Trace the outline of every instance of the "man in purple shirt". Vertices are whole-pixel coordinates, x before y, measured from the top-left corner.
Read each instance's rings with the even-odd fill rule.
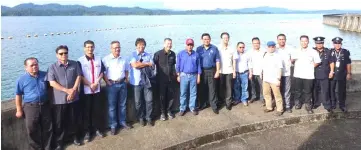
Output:
[[[194,44],[194,43],[193,39],[187,39],[185,45],[186,43],[186,49],[180,52],[177,56],[176,71],[178,76],[177,79],[179,83],[180,81],[180,90],[181,88],[180,97],[180,111],[179,115],[182,116],[186,113],[185,112],[187,103],[186,97],[187,99],[188,92],[190,92],[189,108],[193,115],[198,115],[198,111],[195,109],[197,94],[197,86],[200,82],[200,76],[202,71],[201,69],[200,62],[200,58],[198,54],[193,50]],[[187,89],[189,85],[190,89]]]

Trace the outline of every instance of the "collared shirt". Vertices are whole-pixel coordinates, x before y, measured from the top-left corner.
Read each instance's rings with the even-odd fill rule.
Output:
[[[95,83],[95,82],[99,77],[102,72],[103,74],[104,69],[100,57],[97,57],[93,56],[93,58],[88,57],[88,56],[85,55],[81,57],[78,60],[81,66],[82,70],[83,77],[91,83]],[[92,94],[100,92],[100,84],[98,84],[98,86],[94,93],[91,90],[89,86],[84,85],[84,93],[87,94]]]
[[[282,60],[283,69],[282,70],[282,76],[290,76],[291,74],[291,68],[292,64],[291,59],[291,54],[294,50],[294,49],[287,45],[285,45],[285,47],[283,49],[278,46],[277,47],[277,51],[280,55]]]
[[[293,60],[294,59],[295,59],[294,72],[294,77],[300,78],[303,79],[314,79],[314,71],[315,69],[314,64],[316,63],[320,63],[321,61],[318,52],[309,47],[305,49],[301,49],[301,48],[294,51],[295,52],[291,55]]]
[[[334,63],[335,60],[332,58],[331,53],[332,55],[331,51],[326,48],[323,48],[323,49],[321,52],[316,49],[317,48],[312,48],[319,54],[321,60],[321,64],[318,65],[315,69],[315,79],[328,79],[331,68],[330,67],[331,62],[332,63]]]
[[[156,66],[157,70],[157,75],[158,81],[165,81],[167,82],[175,79],[176,75],[175,65],[176,63],[176,55],[173,51],[169,50],[169,52],[167,52],[163,49],[161,50],[160,50],[154,54],[153,60]]]
[[[210,44],[207,50],[204,46],[204,45],[197,47],[196,51],[199,55],[200,57],[201,67],[204,68],[209,68],[216,67],[216,62],[220,62],[220,57],[219,52],[217,47],[211,44]]]
[[[201,74],[202,70],[201,69],[200,62],[200,58],[198,54],[193,50],[192,50],[190,55],[187,51],[188,50],[182,50],[182,51],[178,53],[177,58],[176,69],[177,73],[181,73],[194,74]]]
[[[283,67],[282,60],[282,56],[278,53],[277,52],[269,53],[267,52],[264,57],[262,62],[263,80],[263,81],[275,84],[278,82],[281,76],[280,77],[280,72]]]
[[[48,70],[48,75],[47,73],[46,80],[49,81],[54,81],[56,82],[65,88],[69,89],[74,87],[77,77],[82,75],[82,71],[80,66],[78,62],[70,60],[69,59],[67,65],[62,64],[58,61],[50,66]],[[67,99],[68,94],[62,91],[53,88],[53,100],[54,100],[53,104],[65,104],[74,102],[79,99],[79,92],[76,92],[75,97],[73,101],[68,102]]]
[[[221,57],[220,66],[220,73],[223,74],[232,74],[233,72],[233,54],[235,53],[235,49],[234,49],[229,45],[226,47],[224,47],[221,43],[219,46],[220,59]]]
[[[262,71],[262,65],[263,65],[262,61],[264,56],[266,52],[264,49],[260,48],[258,51],[253,49],[252,50],[250,53],[251,60],[253,69],[253,75],[261,75]]]
[[[130,66],[125,59],[120,56],[118,57],[113,57],[115,56],[111,53],[103,58],[102,61],[103,64],[105,69],[104,70],[104,74],[109,80],[118,81],[124,78],[125,78],[125,73],[128,72]]]
[[[350,64],[351,64],[350,52],[346,49],[341,48],[341,50],[339,51],[334,50],[336,49],[331,49],[332,53],[332,58],[333,58],[335,62],[335,66],[334,70],[335,72],[333,80],[346,80],[347,74],[347,65]]]
[[[250,52],[245,52],[241,53],[237,51],[236,51],[234,55],[234,58],[233,58],[236,62],[236,71],[240,73],[244,72],[245,71],[249,70],[249,68],[252,68],[252,64],[250,56]]]
[[[141,54],[136,51],[134,52],[132,52],[131,61],[130,59],[130,64],[134,62],[136,62],[140,60],[140,59],[144,60],[141,62],[146,63],[151,62],[154,66],[154,63],[152,57],[149,53],[145,52],[141,53]],[[130,84],[135,85],[143,85],[145,81],[142,81],[141,78],[141,69],[133,68],[135,67],[130,66]]]
[[[17,95],[21,95],[23,100],[23,103],[36,102],[42,102],[47,101],[47,93],[48,83],[45,81],[46,73],[47,72],[39,71],[37,77],[32,76],[28,73],[26,73],[19,77],[17,81],[16,82],[16,90],[15,94]]]

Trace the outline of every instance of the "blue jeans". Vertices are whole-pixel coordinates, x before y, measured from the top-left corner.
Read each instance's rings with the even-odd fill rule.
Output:
[[[248,96],[248,76],[249,76],[248,72],[244,73],[237,73],[236,78],[234,84],[234,97],[235,101],[242,101],[243,103],[247,102]]]
[[[108,124],[110,128],[115,128],[118,126],[116,125],[121,125],[125,123],[126,117],[126,110],[127,90],[127,84],[125,83],[119,83],[117,84],[113,84],[107,87],[108,105],[109,109],[108,113],[109,117]],[[117,113],[118,111],[118,115]]]
[[[181,73],[180,76],[180,86],[181,90],[180,97],[180,111],[185,111],[187,106],[187,96],[189,92],[189,108],[191,111],[195,110],[196,101],[197,95],[197,74],[191,74]]]
[[[152,120],[151,116],[153,108],[153,99],[152,88],[147,88],[143,85],[133,85],[134,91],[135,106],[137,114],[138,119],[141,120],[147,119],[145,120],[150,121]]]

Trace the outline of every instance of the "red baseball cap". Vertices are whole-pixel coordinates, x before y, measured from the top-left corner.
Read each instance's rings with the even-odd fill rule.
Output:
[[[189,44],[194,45],[194,43],[193,39],[189,38],[190,39],[187,39],[185,43],[187,44],[185,45],[191,45]]]

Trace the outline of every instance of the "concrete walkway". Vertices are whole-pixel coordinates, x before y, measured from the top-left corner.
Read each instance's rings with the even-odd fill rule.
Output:
[[[208,135],[208,134],[249,124],[267,121],[304,116],[308,116],[303,106],[301,110],[293,110],[293,113],[284,112],[283,116],[278,117],[274,115],[274,112],[268,113],[264,113],[260,102],[256,102],[251,104],[247,107],[240,105],[235,106],[231,111],[226,110],[225,108],[221,109],[219,115],[214,114],[210,108],[207,109],[200,112],[198,116],[194,116],[190,113],[187,113],[184,117],[177,116],[172,120],[163,121],[157,120],[154,127],[142,127],[138,124],[135,124],[133,129],[129,130],[122,130],[115,136],[111,136],[108,131],[108,136],[102,139],[96,138],[92,141],[81,146],[76,146],[70,145],[67,149],[71,150],[75,149],[94,150],[123,149],[121,150],[136,149],[163,149],[187,141],[192,140],[198,137]],[[348,111],[361,110],[361,92],[348,94],[346,103]],[[315,110],[314,109],[315,114],[324,114],[328,112],[321,107]],[[340,111],[338,108],[334,111]]]

